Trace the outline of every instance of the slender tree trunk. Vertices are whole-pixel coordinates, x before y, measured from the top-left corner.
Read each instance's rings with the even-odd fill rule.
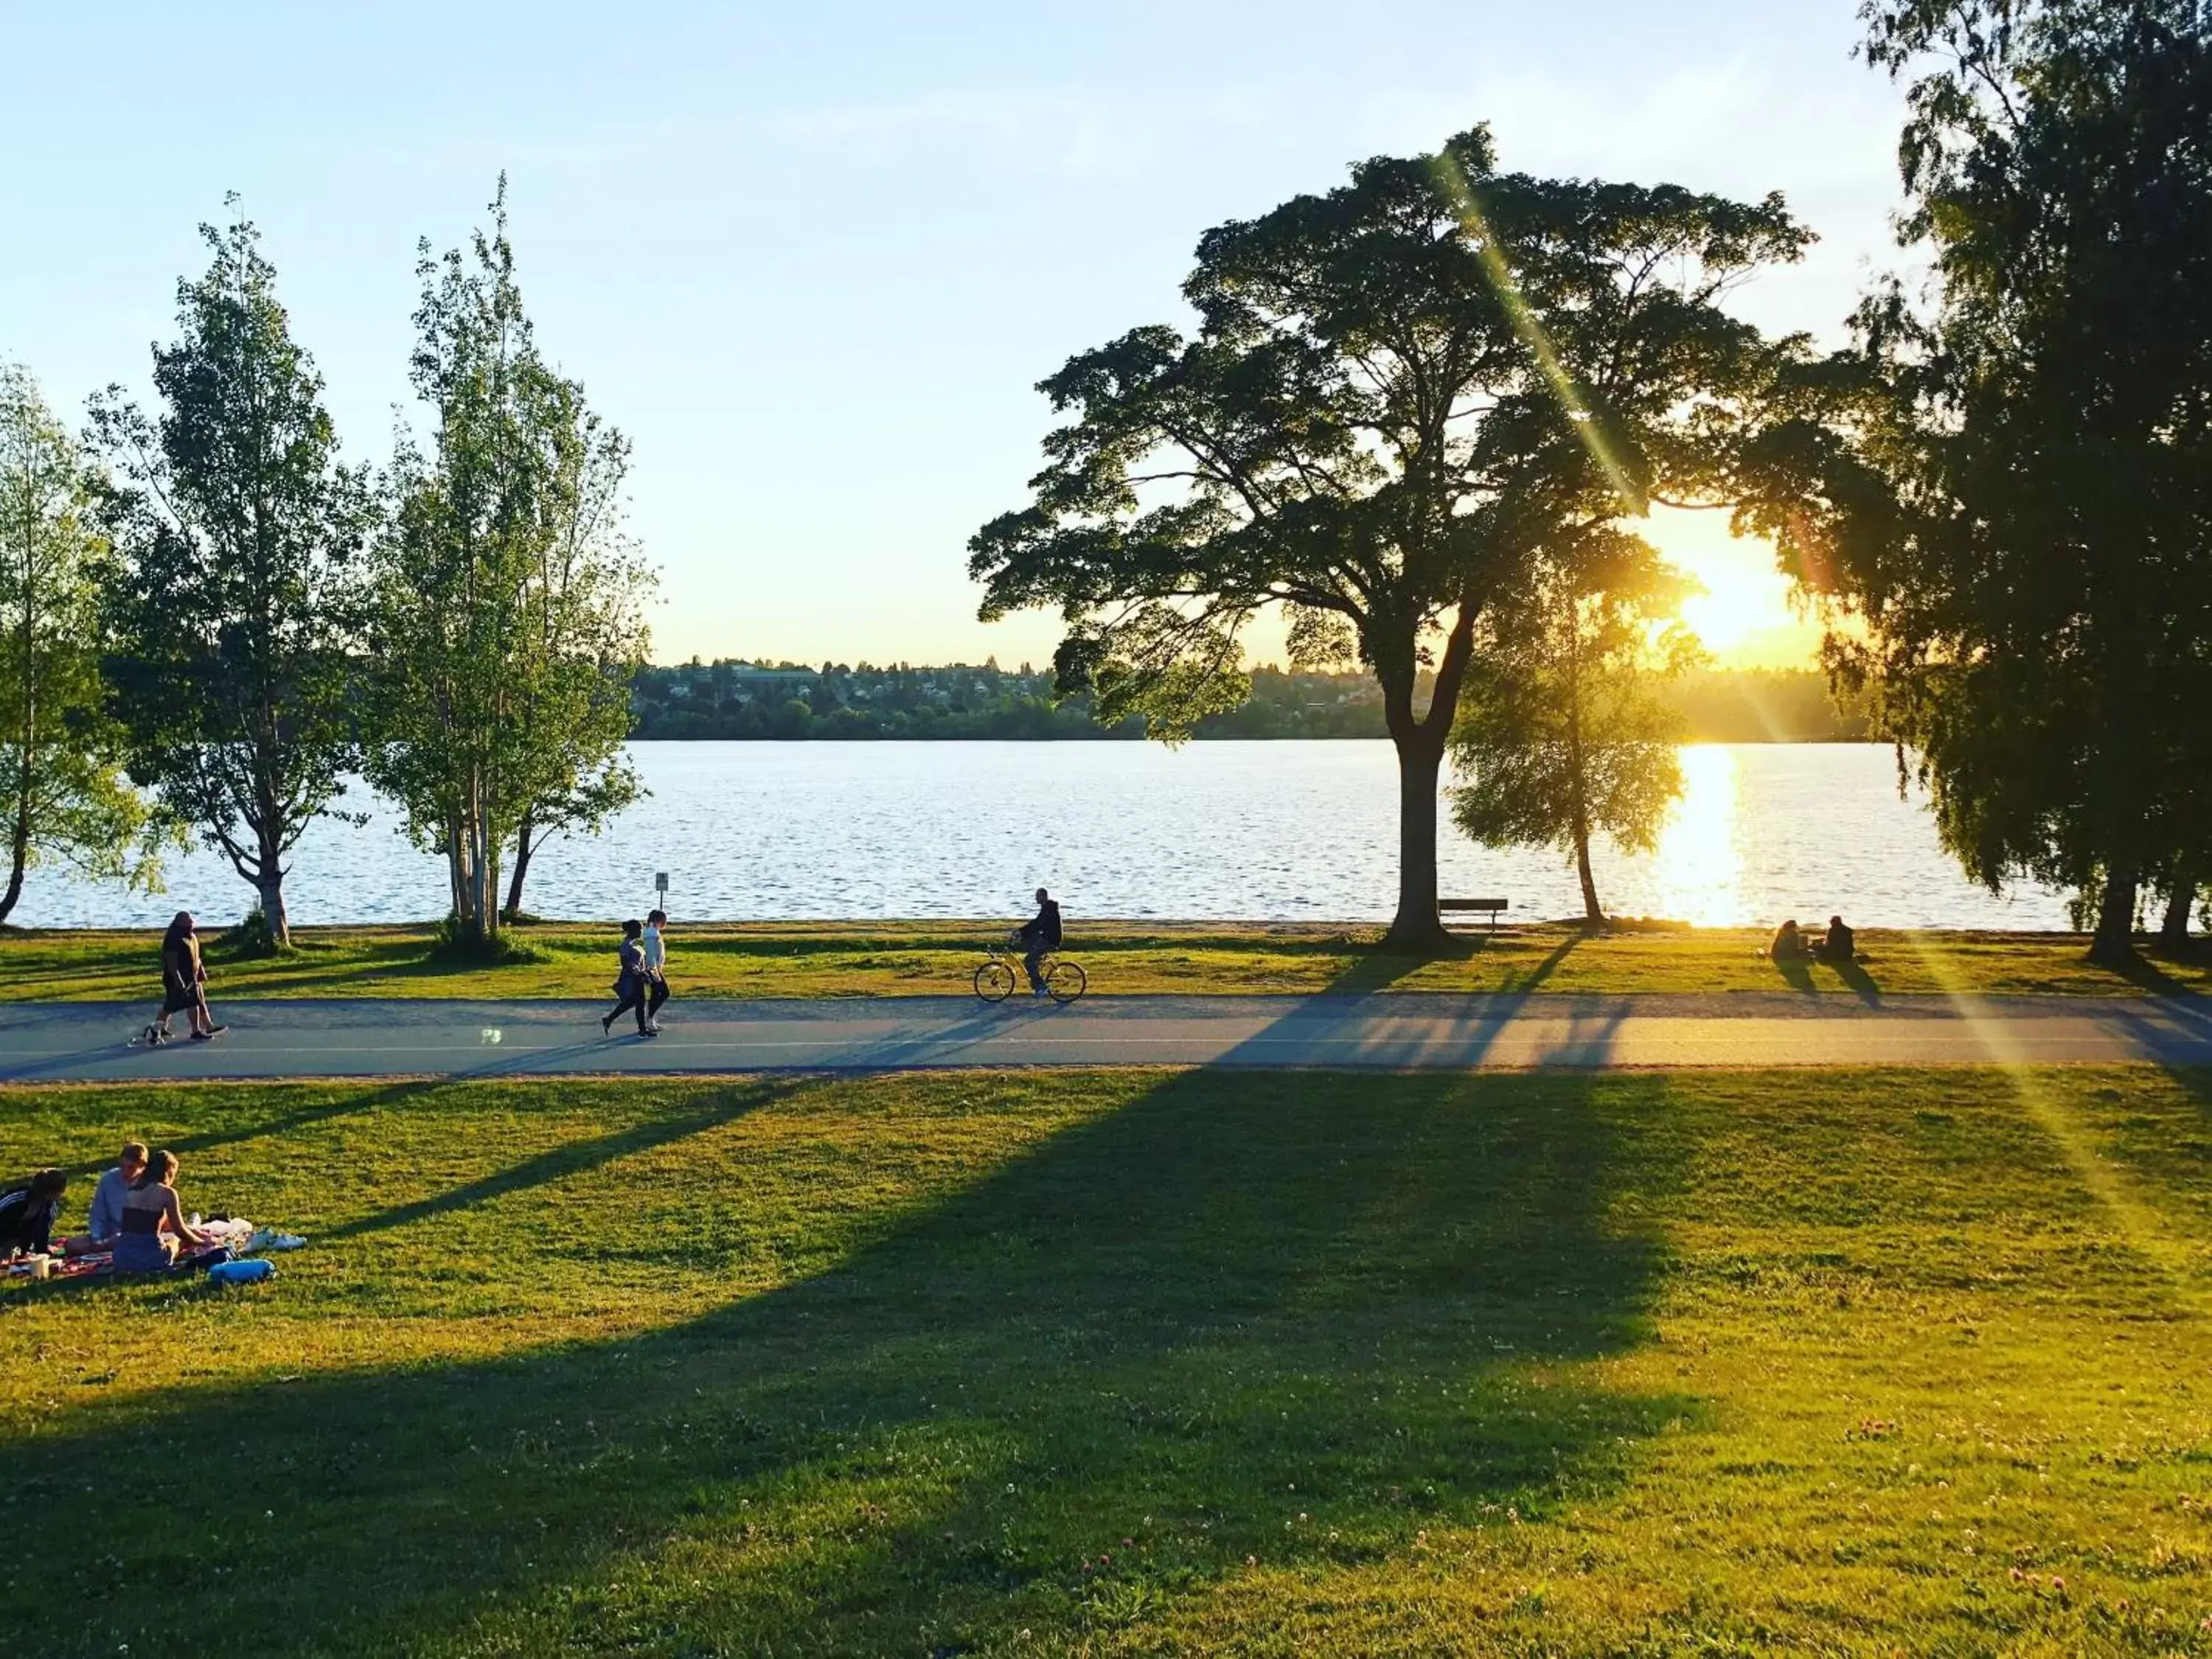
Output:
[[[2108,872],[2103,885],[2095,930],[2090,949],[2091,959],[2103,963],[2119,963],[2132,960],[2134,918],[2138,884],[2134,871],[2116,866]]]
[[[33,798],[39,763],[40,711],[35,634],[36,568],[33,553],[34,537],[31,524],[24,526],[23,611],[21,635],[21,689],[24,702],[19,759],[17,811],[10,838],[10,876],[4,895],[0,896],[0,922],[4,922],[20,900],[27,868],[32,828]]]
[[[1571,827],[1584,913],[1585,930],[1601,929],[1605,919],[1595,887],[1589,854],[1590,830],[1588,809],[1584,757],[1582,740],[1579,671],[1580,617],[1577,600],[1571,593],[1567,604],[1567,743],[1571,798]]]
[[[463,842],[457,818],[449,815],[446,833],[446,851],[448,870],[451,911],[458,931],[465,920],[465,890],[463,877]]]
[[[20,900],[27,869],[30,833],[28,792],[27,788],[19,806],[10,838],[10,873],[4,893],[0,893],[0,922],[4,922]]]
[[[2168,889],[2159,937],[2162,946],[2173,951],[2185,950],[2190,943],[2189,927],[2198,890],[2193,870],[2186,863],[2178,866]],[[0,907],[0,919],[4,919],[5,908]]]
[[[504,912],[504,920],[511,924],[520,917],[525,883],[534,849],[532,844],[533,825],[529,816],[526,813],[517,838],[514,861],[509,882]]]
[[[1584,908],[1585,929],[1595,929],[1603,927],[1606,919],[1595,884],[1589,853],[1589,838],[1587,827],[1578,822],[1575,831],[1577,866]]]

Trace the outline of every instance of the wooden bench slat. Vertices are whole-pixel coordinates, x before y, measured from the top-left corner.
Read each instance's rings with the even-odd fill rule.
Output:
[[[1490,911],[1501,911],[1510,908],[1509,899],[1500,898],[1442,898],[1438,900],[1439,910]]]

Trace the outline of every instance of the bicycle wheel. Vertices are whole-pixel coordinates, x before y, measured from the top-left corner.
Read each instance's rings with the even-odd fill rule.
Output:
[[[1071,962],[1060,962],[1054,963],[1044,976],[1048,993],[1057,1004],[1068,1004],[1080,997],[1087,988],[1087,977],[1079,965]]]
[[[974,976],[974,988],[978,997],[988,1003],[1000,1003],[1010,996],[1015,988],[1015,976],[1011,967],[1002,961],[994,959],[978,966]]]

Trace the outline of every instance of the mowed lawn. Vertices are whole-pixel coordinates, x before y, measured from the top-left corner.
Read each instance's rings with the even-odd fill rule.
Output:
[[[1093,993],[1109,994],[1358,992],[1792,992],[1852,1002],[1882,994],[1957,993],[2124,995],[2212,993],[2212,955],[2163,956],[2153,946],[2124,972],[2089,963],[2085,937],[2065,934],[1863,931],[1863,962],[1845,969],[1819,963],[1778,967],[1758,955],[1765,936],[1750,931],[1631,923],[1592,938],[1573,924],[1538,923],[1462,933],[1446,951],[1420,959],[1377,950],[1380,928],[1307,924],[1097,922],[1072,919],[1066,952],[1085,966]],[[243,997],[599,998],[613,978],[618,932],[612,924],[537,923],[512,930],[527,958],[489,967],[437,958],[433,930],[424,925],[299,928],[297,950],[280,957],[240,956],[211,930],[207,951],[214,1002]],[[1008,921],[904,921],[681,925],[670,934],[672,977],[684,997],[819,997],[969,994],[987,939],[1003,938]],[[0,930],[0,1000],[157,1000],[158,932]]]
[[[1363,1078],[1134,1071],[771,1081],[39,1090],[0,1093],[0,1167],[93,1166],[127,1133],[179,1149],[188,1206],[244,1212],[313,1236],[269,1286],[17,1287],[0,1293],[0,1458],[15,1526],[0,1577],[0,1630],[31,1654],[1316,1654],[2212,1653],[2212,1077],[2124,1071]]]

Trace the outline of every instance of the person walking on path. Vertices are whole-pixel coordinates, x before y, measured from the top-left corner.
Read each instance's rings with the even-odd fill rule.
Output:
[[[616,1006],[601,1019],[603,1035],[611,1034],[611,1022],[626,1012],[635,1012],[637,1034],[643,1037],[658,1034],[649,1024],[646,1008],[647,981],[641,939],[642,931],[640,922],[632,918],[623,924],[623,940],[619,949],[620,972],[613,988],[617,1000]]]
[[[204,987],[207,975],[193,917],[189,912],[179,911],[164,936],[161,955],[164,1000],[159,1015],[146,1034],[149,1042],[156,1043],[171,1040],[170,1018],[177,1012],[187,1012],[192,1039],[207,1040],[228,1028],[214,1022],[206,1003]]]
[[[672,997],[665,974],[665,949],[663,933],[668,921],[665,911],[657,908],[648,914],[641,942],[642,957],[648,983],[646,1017],[649,1034],[659,1034],[659,1012]]]
[[[1039,908],[1037,915],[1018,930],[1017,935],[1024,952],[1023,962],[1035,997],[1044,997],[1048,994],[1041,971],[1043,956],[1061,945],[1063,935],[1059,906],[1049,896],[1046,889],[1040,887],[1034,895]]]

